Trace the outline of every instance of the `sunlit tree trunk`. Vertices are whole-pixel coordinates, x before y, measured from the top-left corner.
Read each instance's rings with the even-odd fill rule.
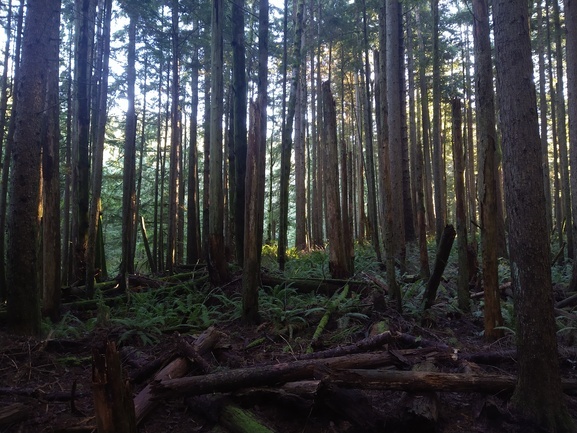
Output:
[[[512,401],[512,408],[533,425],[545,431],[562,432],[573,432],[575,428],[565,406],[558,361],[556,331],[553,308],[549,239],[546,222],[541,149],[533,74],[531,43],[528,25],[528,4],[523,0],[501,0],[493,3],[497,72],[497,88],[502,124],[504,181],[506,194],[511,271],[515,301],[518,378]]]

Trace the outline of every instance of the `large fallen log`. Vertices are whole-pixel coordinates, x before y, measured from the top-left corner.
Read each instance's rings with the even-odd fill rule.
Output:
[[[273,287],[279,285],[290,285],[295,288],[301,293],[322,293],[326,295],[331,295],[343,287],[348,284],[351,291],[358,292],[363,290],[369,286],[368,282],[361,281],[338,279],[286,279],[263,273],[261,277],[263,285]]]
[[[316,360],[302,360],[268,366],[258,366],[218,372],[206,375],[156,381],[151,383],[151,390],[155,398],[174,398],[180,396],[188,396],[219,392],[231,392],[242,388],[281,384],[288,382],[313,379],[315,375],[315,370],[326,368],[336,369],[377,367],[393,362],[397,358],[386,352],[375,352],[373,353],[360,354]]]
[[[504,391],[512,391],[516,384],[516,377],[509,375],[454,373],[449,373],[413,371],[378,370],[348,369],[339,371],[331,371],[323,380],[345,388],[369,389],[374,390],[390,390],[416,392],[437,391],[462,392],[487,392],[494,393]],[[564,379],[562,385],[565,391],[577,389],[577,379]]]

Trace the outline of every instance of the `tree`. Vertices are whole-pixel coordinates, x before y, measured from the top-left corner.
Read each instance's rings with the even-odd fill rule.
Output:
[[[338,146],[336,124],[336,113],[335,104],[330,87],[330,81],[325,81],[322,86],[322,96],[324,124],[323,142],[325,150],[324,154],[327,162],[327,168],[325,172],[326,180],[327,208],[328,225],[331,229],[328,231],[329,243],[329,269],[333,278],[348,278],[352,274],[350,253],[345,244],[344,231],[344,224],[348,224],[348,221],[343,221],[341,217],[341,208],[339,192],[339,180],[338,173],[339,169],[338,156]]]
[[[300,73],[301,63],[301,41],[303,28],[304,0],[298,0],[294,18],[294,34],[291,64],[292,62],[292,72],[286,117],[284,121],[282,133],[281,168],[280,191],[280,207],[279,228],[278,255],[279,269],[284,270],[286,259],[286,250],[288,243],[287,235],[288,227],[289,187],[292,147],[292,137],[297,97],[298,84]],[[284,13],[289,13],[286,9]]]
[[[51,52],[48,54],[50,62],[47,71],[47,84],[46,105],[48,109],[46,115],[45,137],[42,149],[42,249],[43,264],[42,297],[43,298],[42,309],[43,315],[49,317],[54,321],[58,320],[60,315],[61,282],[60,256],[61,252],[60,241],[60,180],[59,151],[60,147],[59,110],[59,34],[60,14],[55,12],[46,17],[54,21],[49,24],[50,31],[49,40]]]
[[[97,124],[95,128],[96,134],[96,139],[94,144],[92,169],[92,192],[90,205],[88,239],[86,251],[86,287],[90,298],[94,293],[95,267],[97,247],[97,233],[100,220],[103,161],[105,138],[105,131],[107,120],[108,80],[108,71],[110,52],[110,25],[112,13],[112,0],[106,0],[101,15],[103,29],[98,50],[98,63],[97,72],[100,76],[98,104],[96,112]]]
[[[55,33],[54,27],[59,28],[60,0],[28,0],[22,50],[21,77],[16,95],[19,105],[28,109],[18,111],[12,153],[12,174],[10,178],[10,201],[8,210],[7,279],[9,283],[7,293],[8,321],[14,332],[30,335],[39,335],[41,322],[40,305],[40,240],[41,164],[42,142],[45,138],[46,127],[49,121],[49,113],[58,107],[48,107],[47,73],[59,63],[52,56],[59,53],[52,49],[52,39]]]
[[[577,237],[577,43],[566,43],[567,61],[567,79],[568,99],[570,159],[571,171],[570,182],[571,180],[571,191],[573,198],[572,202],[573,226],[573,234]],[[574,41],[577,36],[577,5],[574,0],[565,0],[565,19],[567,31],[567,41]],[[577,287],[577,265],[574,261],[571,281],[569,286],[569,290],[575,290]]]
[[[91,95],[90,88],[92,71],[93,55],[94,24],[96,20],[96,0],[75,0],[75,28],[74,103],[74,110],[72,157],[71,201],[72,205],[71,239],[73,260],[72,265],[73,278],[82,281],[85,276],[85,255],[87,244],[89,221],[89,191],[90,163],[89,157],[90,131],[90,117]]]
[[[180,49],[179,26],[179,0],[172,0],[172,14],[171,37],[172,56],[171,71],[171,98],[170,121],[170,158],[169,181],[168,216],[166,268],[171,273],[177,260],[179,216],[179,197],[181,149],[182,145],[181,138],[181,115],[180,92]]]
[[[233,193],[234,230],[235,236],[236,258],[239,265],[243,264],[244,247],[245,209],[245,187],[247,152],[247,128],[246,124],[247,114],[247,84],[246,73],[244,25],[245,21],[244,16],[245,0],[235,0],[233,4],[232,22],[233,32],[232,44],[233,48],[233,103],[233,131],[234,169],[235,179],[234,183],[235,189]]]
[[[208,261],[213,283],[217,284],[228,281],[229,277],[224,249],[224,205],[222,173],[223,169],[223,132],[222,128],[224,93],[223,76],[223,39],[224,13],[224,0],[213,0],[212,14],[211,67],[210,135],[210,169],[209,192],[209,240],[209,254]]]
[[[574,432],[574,426],[568,414],[564,399],[558,362],[556,332],[554,321],[549,242],[546,222],[541,151],[533,74],[531,44],[528,22],[528,4],[523,0],[501,0],[493,3],[497,72],[497,87],[502,125],[504,180],[507,208],[511,270],[515,298],[516,332],[518,359],[518,380],[512,400],[513,408],[524,418],[532,423],[531,431]]]
[[[489,14],[487,0],[473,0],[473,7],[474,20],[473,24],[474,36],[475,59],[477,123],[478,159],[478,193],[481,224],[482,265],[483,269],[483,285],[485,301],[484,321],[485,337],[489,340],[494,340],[502,335],[502,331],[495,329],[502,325],[502,320],[498,279],[498,240],[497,217],[498,213],[497,200],[497,143],[491,51]]]

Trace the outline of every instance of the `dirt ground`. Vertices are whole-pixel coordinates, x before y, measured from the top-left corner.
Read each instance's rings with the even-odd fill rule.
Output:
[[[245,431],[223,426],[219,413],[224,404],[232,404],[249,411],[272,431],[308,433],[321,432],[444,432],[448,433],[473,432],[523,432],[523,427],[517,424],[508,409],[509,393],[503,392],[491,395],[478,392],[433,392],[416,394],[399,391],[349,390],[334,400],[324,400],[322,393],[308,401],[271,398],[271,394],[247,393],[243,392],[165,399],[139,424],[139,433],[164,433]],[[8,420],[0,418],[0,432],[25,433],[88,431],[95,425],[92,389],[92,352],[117,337],[120,330],[113,328],[99,328],[92,333],[73,340],[39,340],[14,336],[0,329],[0,413],[7,408],[19,408],[17,415]],[[223,334],[220,343],[204,359],[212,372],[248,366],[270,365],[294,360],[299,354],[298,338],[288,342],[288,337],[268,335],[266,325],[251,328],[234,322],[215,326]],[[350,343],[366,338],[377,323],[385,317],[395,331],[427,341],[449,346],[463,353],[508,354],[514,349],[511,335],[488,345],[481,336],[482,320],[448,315],[440,316],[433,327],[424,327],[403,318],[390,309],[378,314],[372,313],[363,330],[350,337]],[[137,340],[125,342],[120,348],[125,374],[132,379],[132,389],[135,394],[144,388],[152,375],[134,379],[135,375],[156,360],[166,360],[177,348],[176,338],[173,334],[164,336],[159,344],[143,346]],[[439,351],[431,350],[407,359],[400,367],[405,369],[424,364],[440,372],[467,372],[501,374],[515,374],[515,359],[506,355],[493,363],[465,361],[457,364],[439,356]],[[562,346],[560,358],[564,379],[576,378],[574,353]],[[577,398],[567,394],[567,403],[572,416],[577,420]],[[396,342],[380,348],[395,354],[408,347]],[[249,343],[263,337],[262,344],[248,349]],[[356,418],[347,413],[351,410],[362,415]],[[194,336],[185,336],[189,342],[194,343]],[[189,374],[201,374],[193,368]],[[433,405],[420,403],[433,401]]]

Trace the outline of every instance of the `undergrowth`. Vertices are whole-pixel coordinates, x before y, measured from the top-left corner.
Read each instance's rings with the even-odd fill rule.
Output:
[[[198,286],[192,283],[172,285],[130,293],[125,303],[114,307],[107,306],[102,294],[98,292],[96,298],[97,308],[87,318],[69,310],[56,325],[45,323],[45,331],[53,338],[82,338],[100,327],[116,330],[119,344],[156,344],[166,333],[197,333],[212,325],[233,323],[241,318],[242,302],[239,284],[228,287],[211,287],[208,283]],[[300,293],[296,285],[288,283],[271,287],[262,287],[259,292],[259,311],[264,322],[269,324],[274,334],[287,342],[287,347],[292,350],[291,342],[299,335],[310,335],[322,317],[332,305],[331,297],[317,293]],[[346,340],[353,334],[367,328],[374,312],[369,293],[351,293],[333,310],[331,333],[325,337],[328,343],[337,344]],[[409,275],[396,274],[402,291],[403,318],[415,321],[421,320],[423,315],[422,304],[426,281],[414,277],[418,272],[418,250],[408,249],[406,270]],[[291,249],[287,253],[287,261],[284,277],[288,279],[329,279],[327,251],[323,249],[301,252]],[[462,316],[457,306],[456,293],[457,266],[456,249],[454,247],[437,294],[437,303],[427,314],[434,318]],[[358,243],[355,247],[355,275],[350,281],[362,279],[367,272],[385,281],[385,274],[370,245]],[[557,316],[559,334],[577,339],[577,322],[571,314]],[[513,302],[510,297],[502,297],[503,328],[511,332],[516,328]],[[571,262],[552,267],[553,283],[567,286],[571,275]],[[263,247],[263,269],[270,271],[277,269],[276,258],[277,250],[275,244]],[[471,300],[471,318],[482,324],[483,302],[481,298]],[[499,259],[499,284],[511,281],[508,260]],[[431,268],[434,262],[434,241],[429,244]]]

